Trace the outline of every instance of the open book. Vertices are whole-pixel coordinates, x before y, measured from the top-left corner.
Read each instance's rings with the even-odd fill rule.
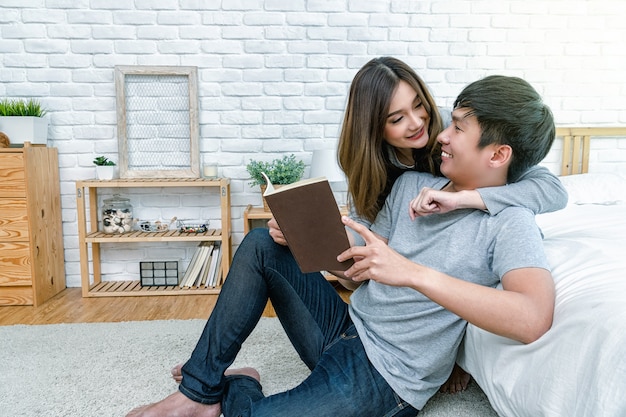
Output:
[[[345,227],[341,221],[341,215],[328,180],[323,177],[302,180],[294,183],[275,188],[267,176],[263,174],[267,184],[267,188],[263,195],[286,240],[289,247],[303,273],[338,270],[344,271],[354,264],[352,260],[338,262],[336,258],[339,254],[350,247]]]

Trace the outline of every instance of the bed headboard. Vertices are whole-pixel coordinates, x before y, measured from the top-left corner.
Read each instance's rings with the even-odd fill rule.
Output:
[[[589,160],[590,140],[592,136],[615,137],[626,137],[626,127],[556,127],[556,138],[563,137],[563,145],[560,176],[587,173],[589,165]]]

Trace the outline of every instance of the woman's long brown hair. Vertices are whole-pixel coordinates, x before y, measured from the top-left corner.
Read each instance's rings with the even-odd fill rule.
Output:
[[[388,146],[383,137],[391,100],[400,81],[405,81],[416,91],[430,117],[429,140],[424,149],[414,150],[415,165],[414,169],[439,174],[440,149],[436,138],[442,129],[442,120],[435,102],[422,79],[405,63],[393,57],[379,57],[371,60],[359,70],[352,81],[338,146],[338,155],[339,163],[347,178],[350,202],[357,215],[370,221],[374,220],[400,171],[390,163],[387,151]]]

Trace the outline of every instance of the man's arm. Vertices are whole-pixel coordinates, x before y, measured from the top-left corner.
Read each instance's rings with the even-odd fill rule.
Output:
[[[471,323],[487,331],[525,343],[532,343],[551,328],[554,306],[554,285],[549,271],[539,268],[521,268],[509,272],[502,278],[503,290],[500,290],[471,283],[431,270],[416,277],[413,287],[434,301]]]
[[[510,271],[502,278],[503,290],[501,290],[467,282],[413,262],[400,255],[367,229],[345,217],[344,224],[358,232],[366,240],[366,246],[353,247],[340,255],[337,260],[355,259],[355,264],[345,272],[346,277],[358,282],[370,279],[389,285],[410,287],[420,292],[445,308],[471,323],[490,332],[526,343],[534,342],[551,327],[554,307],[554,285],[549,271],[539,268],[521,268]]]

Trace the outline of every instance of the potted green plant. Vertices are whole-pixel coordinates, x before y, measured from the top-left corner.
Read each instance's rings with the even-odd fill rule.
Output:
[[[98,180],[109,180],[113,179],[115,173],[115,169],[116,163],[104,156],[98,156],[92,161],[96,166],[96,172]]]
[[[271,162],[258,160],[252,160],[245,166],[251,177],[250,186],[260,185],[262,194],[265,190],[266,186],[266,182],[261,173],[265,173],[275,187],[278,186],[292,183],[300,180],[304,173],[305,165],[302,160],[297,160],[294,154],[275,159]],[[267,204],[263,201],[265,210],[269,211]]]
[[[44,117],[47,112],[38,101],[31,99],[9,99],[5,98],[0,101],[0,131],[7,135],[12,145],[23,146],[24,142],[29,142],[33,144],[47,144],[48,119]]]

